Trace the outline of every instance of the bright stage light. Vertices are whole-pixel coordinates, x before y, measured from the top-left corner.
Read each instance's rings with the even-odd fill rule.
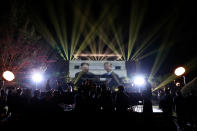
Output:
[[[34,75],[33,73],[32,80],[37,83],[42,81],[43,79],[42,75],[39,73],[35,73]]]
[[[75,58],[80,57],[91,57],[89,56],[94,57],[116,57],[120,58],[123,56],[119,54],[75,54],[74,56]]]
[[[146,85],[145,84],[145,78],[142,76],[138,76],[134,77],[134,84],[138,86]]]
[[[3,74],[3,78],[8,81],[13,81],[15,79],[15,75],[10,71],[5,71]]]
[[[180,85],[179,81],[178,83],[177,81],[176,86],[179,87]]]
[[[120,90],[117,88],[115,88],[114,91],[117,92]]]
[[[185,68],[183,67],[179,67],[177,68],[176,68],[174,73],[176,74],[174,75],[180,76],[184,74],[185,72]]]

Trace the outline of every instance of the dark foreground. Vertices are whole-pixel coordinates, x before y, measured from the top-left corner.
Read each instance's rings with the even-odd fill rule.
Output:
[[[20,118],[20,120],[12,120],[8,122],[2,123],[1,122],[1,127],[10,128],[21,128],[25,127],[32,128],[40,128],[40,126],[46,128],[53,128],[51,127],[59,128],[63,127],[64,128],[70,128],[74,129],[79,128],[80,130],[83,129],[93,129],[91,130],[100,129],[106,129],[108,126],[110,129],[117,128],[121,128],[121,130],[130,130],[134,129],[141,130],[165,130],[174,131],[178,129],[173,121],[173,119],[164,117],[162,113],[155,113],[151,116],[144,116],[143,114],[139,113],[76,113],[68,112],[66,113],[55,113],[48,115],[50,114],[31,114],[30,116],[26,117]]]

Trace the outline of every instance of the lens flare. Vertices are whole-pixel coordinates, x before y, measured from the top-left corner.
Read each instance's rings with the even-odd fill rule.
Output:
[[[3,74],[3,78],[8,81],[13,81],[15,79],[15,75],[10,71],[5,71]]]
[[[32,80],[35,82],[41,82],[43,80],[43,76],[39,73],[35,73],[34,75],[33,73]]]
[[[138,86],[141,86],[145,84],[145,78],[142,76],[136,76],[134,79],[134,84]]]
[[[185,72],[185,68],[183,67],[178,67],[177,69],[176,67],[175,73],[174,71],[175,75],[180,76],[184,74]]]

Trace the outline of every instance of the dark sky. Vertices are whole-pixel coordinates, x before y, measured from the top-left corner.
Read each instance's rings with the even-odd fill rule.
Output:
[[[177,9],[177,19],[175,24],[172,29],[173,35],[172,37],[176,40],[176,44],[170,48],[168,55],[163,64],[162,69],[163,73],[165,73],[173,70],[176,66],[184,64],[188,62],[192,58],[197,57],[197,52],[195,47],[196,43],[195,39],[196,38],[196,20],[195,22],[196,14],[196,8],[195,4],[190,1],[186,0],[179,0],[175,1],[169,0],[148,0],[147,5],[146,3],[147,8],[146,12],[140,33],[139,38],[143,40],[143,34],[151,32],[152,28],[154,24],[158,24],[160,19],[169,15],[175,10]],[[100,14],[102,7],[106,5],[117,8],[117,11],[119,15],[117,22],[123,29],[128,30],[128,26],[130,6],[130,0],[113,1],[115,0],[106,1],[102,0],[86,1],[73,1],[69,0],[65,3],[67,4],[66,8],[68,17],[73,17],[69,11],[73,8],[70,6],[79,2],[82,7],[86,7],[87,3],[92,3],[91,6],[92,17],[97,18]],[[28,8],[32,9],[33,13],[38,14],[44,18],[46,13],[45,6],[45,2],[41,1],[34,1],[28,0]],[[8,17],[12,2],[12,0],[4,2],[6,3],[0,5],[0,12],[1,16],[0,18],[1,22],[0,24],[5,23]],[[153,63],[155,56],[154,55],[142,61],[142,65],[145,64],[149,66],[143,66],[144,70],[149,71],[153,64],[148,64],[146,63]],[[159,38],[154,45],[148,50],[152,50],[156,47],[158,47],[157,42],[162,42]],[[162,29],[161,32],[158,32],[159,37],[165,34],[166,29]],[[70,25],[69,29],[70,28],[72,30]],[[54,6],[58,7],[57,5]],[[72,23],[72,21],[69,22]]]

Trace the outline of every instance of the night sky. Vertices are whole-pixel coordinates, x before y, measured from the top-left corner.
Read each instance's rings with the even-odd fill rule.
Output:
[[[149,33],[152,31],[152,27],[156,24],[158,24],[161,19],[166,17],[170,15],[174,11],[172,10],[177,10],[177,14],[172,17],[177,17],[176,21],[172,29],[172,34],[171,38],[176,41],[174,45],[169,49],[168,54],[161,67],[159,73],[162,74],[173,72],[174,68],[178,66],[186,63],[197,56],[197,52],[195,47],[196,43],[196,24],[195,20],[196,16],[196,8],[195,4],[190,1],[186,0],[179,0],[175,1],[169,0],[148,0],[146,5],[147,9],[144,18],[142,26],[140,30],[138,42],[144,38],[144,35]],[[86,7],[87,2],[92,4],[90,9],[92,16],[90,17],[96,20],[101,12],[102,7],[106,5],[111,9],[115,9],[118,14],[117,20],[114,22],[121,27],[125,32],[123,33],[127,34],[128,30],[130,5],[130,1],[126,0],[118,1],[111,0],[111,1],[98,0],[90,1],[92,0],[86,1],[74,1],[68,0],[66,3],[66,14],[68,18],[72,18],[72,5],[78,2],[80,2],[81,7]],[[46,1],[34,1],[30,0],[26,1],[27,5],[25,9],[30,16],[37,15],[43,18],[50,29],[50,22],[46,22],[49,20],[46,16],[47,11],[45,5]],[[1,3],[0,8],[0,24],[5,25],[9,19],[10,10],[14,1],[15,0],[9,0],[4,3],[5,4]],[[150,72],[156,56],[156,53],[146,58],[141,61],[141,67],[144,72]],[[158,38],[145,52],[158,48],[158,43],[161,43],[162,37],[168,29],[164,27],[158,33]],[[68,22],[68,33],[72,31],[72,26],[69,26],[73,23],[70,19]],[[196,69],[191,75],[193,77],[196,73]],[[18,7],[20,8],[20,3],[18,3]],[[109,10],[108,16],[110,16],[110,12]],[[127,35],[125,35],[125,39],[127,39]],[[58,9],[58,5],[54,5],[57,7]]]

